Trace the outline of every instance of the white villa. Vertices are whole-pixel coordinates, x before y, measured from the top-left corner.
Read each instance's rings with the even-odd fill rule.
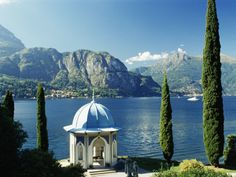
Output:
[[[79,109],[74,116],[72,124],[64,127],[65,131],[69,132],[70,150],[70,156],[69,161],[73,164],[81,163],[82,166],[86,169],[92,166],[94,167],[98,167],[112,166],[116,164],[117,160],[117,134],[120,128],[115,127],[115,123],[109,110],[104,106],[98,103],[93,99],[90,103],[86,104]]]

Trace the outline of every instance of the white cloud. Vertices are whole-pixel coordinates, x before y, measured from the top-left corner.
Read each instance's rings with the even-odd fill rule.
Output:
[[[187,54],[187,53],[184,49],[180,48],[179,47],[177,51],[180,53]]]
[[[185,50],[182,48],[178,48],[176,52],[176,50],[169,52],[171,53],[163,52],[159,54],[152,54],[151,52],[147,51],[142,53],[138,53],[138,55],[127,59],[126,58],[125,62],[130,65],[134,64],[136,62],[153,61],[162,59],[166,59],[171,55],[177,52],[181,54],[187,55],[185,54],[187,54],[186,50]],[[184,46],[182,43],[180,46]]]
[[[0,6],[10,4],[16,1],[12,0],[0,0]]]
[[[169,54],[168,53],[154,54],[153,54],[148,51],[142,53],[138,53],[138,55],[127,59],[125,62],[128,64],[133,64],[135,62],[150,61],[162,59],[168,58]]]

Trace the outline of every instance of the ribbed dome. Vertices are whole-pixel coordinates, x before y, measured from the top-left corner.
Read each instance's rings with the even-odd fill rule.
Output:
[[[101,104],[97,103],[94,100],[89,103],[81,107],[76,113],[73,119],[72,125],[70,125],[63,128],[67,131],[76,132],[80,132],[95,131],[97,132],[105,130],[108,131],[116,131],[118,130],[115,126],[112,116],[108,108],[107,108]]]
[[[93,101],[81,107],[76,113],[74,117],[72,125],[77,128],[107,128],[114,127],[114,122],[111,114],[109,110],[104,106],[95,102],[96,101]]]

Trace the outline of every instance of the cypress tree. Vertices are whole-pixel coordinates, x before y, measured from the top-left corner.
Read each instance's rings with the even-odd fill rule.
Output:
[[[18,121],[14,121],[14,102],[11,96],[12,94],[9,92],[7,92],[4,100],[3,107],[0,107],[0,170],[1,174],[3,174],[8,177],[12,177],[16,176],[16,172],[18,165],[18,154],[23,144],[26,140],[27,134],[23,131],[22,126]],[[10,103],[10,104],[4,104],[9,102],[5,100],[8,100],[9,97]],[[10,110],[13,112],[8,112],[8,110]]]
[[[224,141],[224,123],[223,102],[222,97],[221,74],[220,49],[221,48],[219,36],[219,25],[218,21],[216,8],[216,4],[215,0],[208,0],[208,5],[206,19],[205,47],[204,49],[203,56],[202,78],[203,96],[203,122],[204,138],[204,142],[206,154],[210,163],[215,166],[219,166],[219,158],[223,155]]]
[[[48,139],[47,124],[47,120],[45,112],[45,100],[44,91],[42,85],[43,84],[38,84],[37,95],[37,145],[38,149],[44,151],[48,151]]]
[[[172,110],[170,100],[169,88],[167,80],[167,76],[165,72],[164,75],[162,87],[162,99],[161,103],[160,122],[160,132],[159,136],[160,144],[163,154],[164,158],[166,159],[169,164],[170,162],[174,152],[174,147],[172,129]]]
[[[12,92],[10,92],[9,89],[6,93],[6,94],[2,103],[3,112],[4,116],[7,116],[13,123],[14,117],[14,101],[13,99]]]

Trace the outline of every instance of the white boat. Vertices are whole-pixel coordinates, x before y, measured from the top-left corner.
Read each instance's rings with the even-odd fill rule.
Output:
[[[199,99],[195,96],[190,98],[186,99],[189,101],[198,101]]]

